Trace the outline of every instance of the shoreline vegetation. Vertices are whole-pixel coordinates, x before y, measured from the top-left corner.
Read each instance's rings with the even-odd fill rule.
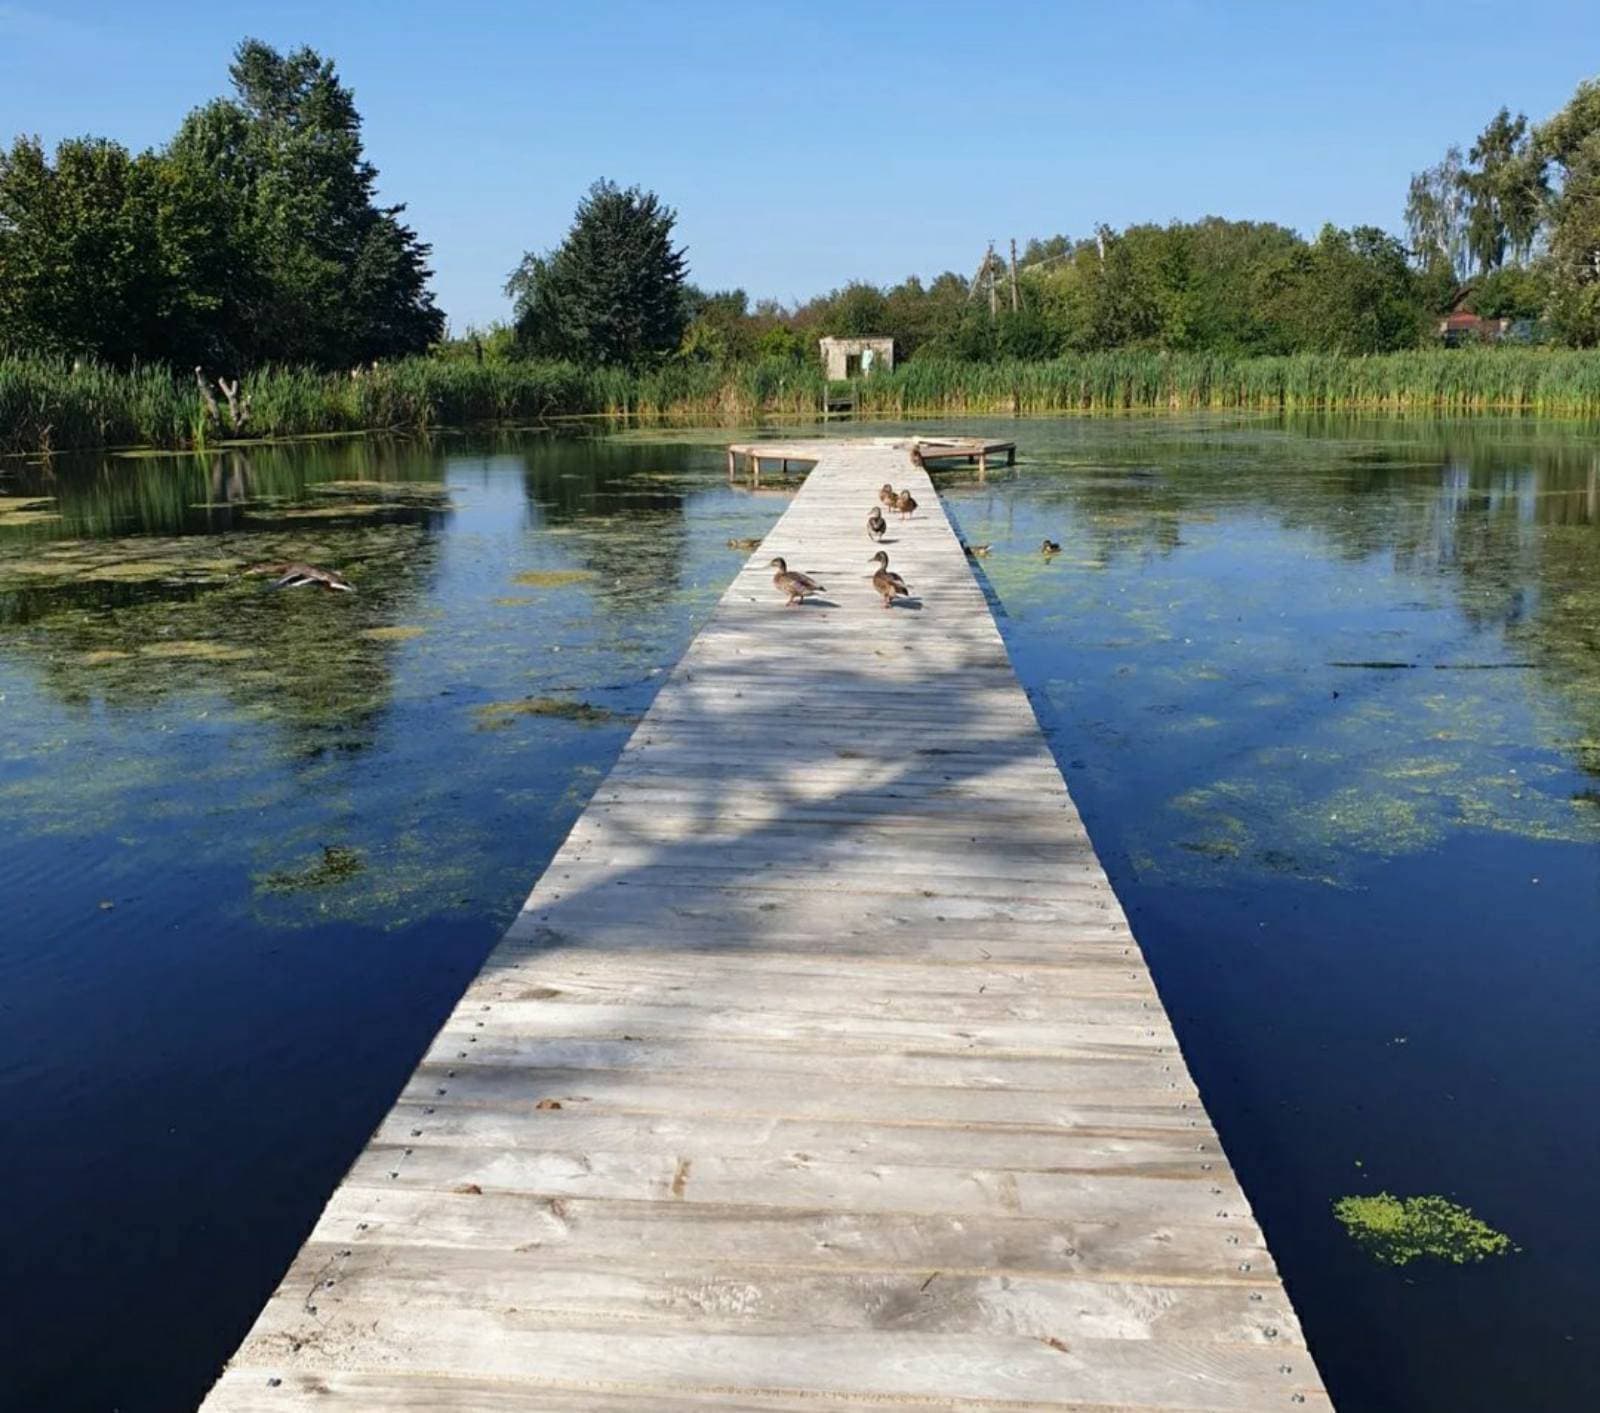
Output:
[[[670,363],[641,372],[534,361],[477,362],[435,357],[402,359],[353,374],[270,366],[244,377],[248,424],[223,434],[195,382],[157,364],[127,370],[51,358],[0,357],[0,454],[35,454],[110,447],[179,450],[242,440],[595,417],[670,425],[747,425],[767,419],[821,417],[826,395],[840,392],[814,366],[778,358],[737,365]],[[1250,411],[1505,412],[1557,417],[1600,416],[1600,351],[1488,347],[1370,355],[1312,354],[1240,357],[1209,353],[1095,351],[1040,361],[917,360],[851,383],[858,417],[1018,416],[1076,412],[1245,410]]]

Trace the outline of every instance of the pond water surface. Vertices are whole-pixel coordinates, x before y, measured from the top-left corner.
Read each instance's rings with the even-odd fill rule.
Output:
[[[168,1410],[192,1406],[251,1321],[324,1202],[743,558],[727,541],[764,534],[786,501],[726,487],[718,433],[311,443],[214,455],[0,463],[0,1123],[8,1280],[0,1304],[0,1408]],[[1600,1070],[1600,460],[1596,430],[1524,423],[1298,422],[1220,417],[959,424],[1019,440],[1014,473],[939,478],[987,581],[1013,658],[1143,946],[1209,1109],[1268,1235],[1338,1407],[1351,1413],[1600,1407],[1600,1321],[1589,1293],[1600,1256],[1600,1137],[1590,1105]],[[1479,1264],[1378,1264],[1333,1219],[1336,1198],[1381,1192],[1448,1195],[1509,1235],[1517,1250]],[[359,593],[271,592],[250,567],[302,560],[342,570]]]

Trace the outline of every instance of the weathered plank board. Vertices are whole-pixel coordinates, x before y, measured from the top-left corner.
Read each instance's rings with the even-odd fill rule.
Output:
[[[1189,1413],[1330,1407],[1265,1243],[1206,1116],[1144,963],[1004,652],[995,624],[928,479],[900,445],[879,441],[760,445],[763,459],[816,462],[803,487],[669,679],[502,941],[438,1035],[205,1404],[219,1413],[298,1409],[769,1410],[885,1408]],[[883,481],[910,488],[920,507],[908,522],[891,515],[886,548],[916,597],[886,613],[872,592],[865,518]],[[790,610],[768,582],[774,554],[829,586],[818,602]]]

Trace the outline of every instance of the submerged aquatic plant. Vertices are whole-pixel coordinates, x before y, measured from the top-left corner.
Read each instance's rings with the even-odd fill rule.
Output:
[[[1508,1236],[1493,1229],[1467,1209],[1437,1194],[1398,1198],[1382,1191],[1374,1196],[1344,1196],[1333,1203],[1334,1214],[1361,1249],[1384,1264],[1402,1266],[1420,1258],[1431,1258],[1457,1264],[1476,1262],[1516,1250]]]
[[[296,892],[331,886],[344,882],[365,870],[365,859],[362,851],[343,845],[323,846],[322,855],[299,869],[275,871],[261,877],[257,885],[261,890],[271,892]]]

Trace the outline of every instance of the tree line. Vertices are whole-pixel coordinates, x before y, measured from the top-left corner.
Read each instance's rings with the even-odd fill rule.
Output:
[[[135,154],[108,138],[67,139],[49,156],[36,138],[19,137],[0,157],[0,352],[89,356],[123,366],[139,361],[238,369],[285,361],[337,368],[424,352],[441,339],[445,323],[429,289],[428,247],[401,218],[404,207],[377,202],[377,169],[365,158],[355,100],[330,62],[307,47],[284,54],[257,40],[239,45],[229,70],[234,94],[192,111],[166,146]]]
[[[508,279],[509,320],[450,340],[429,288],[428,247],[376,193],[378,172],[364,155],[359,112],[331,62],[307,47],[286,54],[246,39],[230,66],[233,94],[193,111],[164,148],[136,154],[105,138],[70,139],[49,156],[36,139],[20,138],[0,158],[0,351],[244,369],[289,362],[336,369],[430,351],[482,361],[546,359],[602,368],[807,362],[822,335],[890,335],[900,358],[985,363],[1117,350],[1250,356],[1306,353],[1379,354],[1431,343],[1439,314],[1457,307],[1519,321],[1521,335],[1587,348],[1600,344],[1600,83],[1586,82],[1559,113],[1538,127],[1502,108],[1464,154],[1458,146],[1410,182],[1404,239],[1375,227],[1325,227],[1311,240],[1276,223],[1204,219],[1035,239],[1012,260],[985,259],[975,276],[956,272],[884,286],[855,281],[794,307],[697,287],[675,234],[676,213],[653,192],[599,181],[585,194],[561,243],[526,255]]]

